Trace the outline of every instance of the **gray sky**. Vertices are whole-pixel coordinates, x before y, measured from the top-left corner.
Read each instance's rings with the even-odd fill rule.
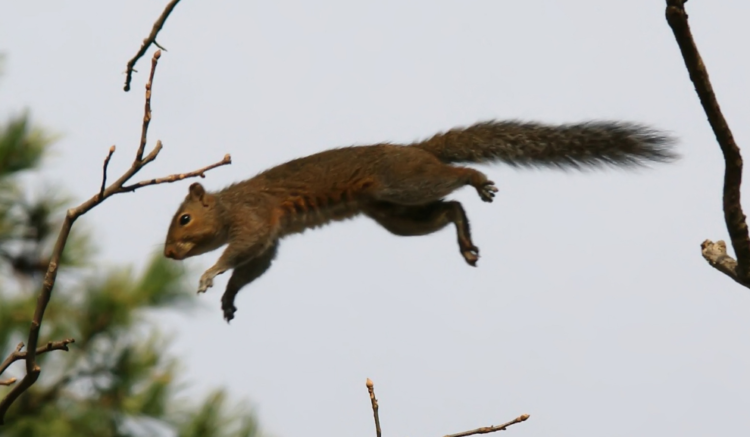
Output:
[[[547,1],[317,1],[181,2],[167,23],[158,41],[169,49],[160,62],[155,82],[149,148],[160,138],[166,147],[142,177],[196,169],[231,153],[235,164],[210,172],[202,183],[213,190],[279,163],[330,147],[383,141],[408,142],[459,125],[496,117],[558,122],[603,118],[646,122],[680,136],[681,162],[638,172],[602,171],[583,173],[485,168],[501,189],[494,204],[483,204],[468,188],[453,196],[465,203],[482,256],[477,269],[468,268],[456,250],[453,228],[428,237],[398,238],[362,218],[286,239],[273,269],[239,295],[237,318],[227,327],[217,307],[227,274],[202,298],[208,310],[163,317],[164,327],[176,334],[175,352],[185,357],[187,375],[197,391],[224,384],[237,396],[253,400],[264,429],[278,435],[371,435],[374,431],[364,378],[374,379],[386,436],[442,435],[531,414],[531,420],[508,431],[515,436],[747,435],[750,430],[750,354],[748,348],[750,293],[709,267],[700,256],[700,241],[726,239],[721,210],[722,159],[664,16],[664,1],[605,2],[593,0]],[[63,135],[44,174],[83,200],[98,189],[102,161],[110,144],[119,147],[110,168],[113,176],[129,166],[138,141],[149,55],[140,62],[131,93],[122,92],[124,68],[167,1],[5,2],[0,13],[0,50],[8,55],[0,89],[0,114],[30,108],[35,121]],[[749,61],[743,42],[750,41],[750,2],[688,2],[691,24],[725,114],[739,144],[750,144]],[[106,264],[140,264],[161,245],[168,222],[190,182],[147,189],[108,201],[78,224],[94,228]],[[219,251],[186,262],[197,288],[198,275],[220,255]]]

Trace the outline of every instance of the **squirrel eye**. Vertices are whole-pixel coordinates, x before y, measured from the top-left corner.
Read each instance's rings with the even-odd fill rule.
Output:
[[[191,219],[190,215],[186,214],[183,214],[179,219],[179,223],[183,226],[189,223]]]

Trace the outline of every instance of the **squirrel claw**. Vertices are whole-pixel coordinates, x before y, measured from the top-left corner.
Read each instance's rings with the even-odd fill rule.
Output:
[[[492,181],[488,181],[477,189],[479,195],[482,200],[486,202],[492,202],[496,194],[499,190]]]
[[[228,324],[234,318],[234,314],[237,310],[235,306],[231,305],[232,306],[224,307],[223,305],[224,318]]]
[[[479,248],[473,245],[469,245],[466,247],[462,248],[461,254],[469,265],[476,267],[477,262],[479,258]]]
[[[237,310],[233,303],[233,296],[231,301],[229,301],[224,298],[222,300],[222,308],[225,320],[229,323],[234,317],[234,315]]]
[[[199,283],[199,287],[197,293],[203,293],[207,291],[207,289],[212,287],[213,285],[213,277],[204,274],[201,278]]]

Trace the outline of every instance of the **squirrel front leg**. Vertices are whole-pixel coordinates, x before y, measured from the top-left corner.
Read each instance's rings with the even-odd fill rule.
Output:
[[[244,241],[239,239],[235,241],[231,241],[220,257],[214,265],[204,272],[200,279],[198,293],[203,293],[209,288],[213,286],[213,280],[216,276],[258,257],[266,251],[270,245],[274,244],[274,241],[260,241],[256,238],[253,242]]]
[[[274,244],[259,256],[239,266],[234,269],[221,300],[225,320],[229,322],[234,318],[234,314],[237,310],[234,304],[235,297],[242,288],[264,274],[270,267],[276,255],[278,246],[278,242],[274,242]]]

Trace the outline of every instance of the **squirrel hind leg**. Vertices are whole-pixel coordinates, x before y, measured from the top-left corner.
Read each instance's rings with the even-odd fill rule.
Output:
[[[440,200],[417,206],[411,205],[401,205],[389,202],[376,202],[369,205],[365,208],[364,213],[390,232],[400,236],[419,236],[433,233],[452,223],[456,226],[459,249],[466,262],[475,267],[479,257],[479,248],[474,245],[472,241],[468,217],[459,201],[444,201]]]
[[[388,172],[381,172],[373,186],[366,194],[372,200],[391,202],[401,205],[424,205],[430,202],[439,201],[454,191],[468,185],[473,186],[484,201],[491,202],[495,194],[498,190],[485,174],[473,168],[447,164],[428,154],[417,149],[404,148],[416,153],[406,156],[400,156],[398,161],[388,162],[389,168]]]
[[[462,167],[445,165],[440,168],[440,172],[437,177],[424,180],[422,184],[406,184],[407,187],[417,187],[417,190],[423,190],[419,193],[415,192],[412,194],[426,194],[428,190],[426,187],[430,187],[433,196],[425,196],[424,201],[438,200],[445,196],[454,190],[467,185],[474,187],[482,200],[486,202],[492,202],[498,190],[493,181],[489,180],[487,176],[482,172],[470,167]],[[400,203],[397,199],[393,199],[394,202]]]

